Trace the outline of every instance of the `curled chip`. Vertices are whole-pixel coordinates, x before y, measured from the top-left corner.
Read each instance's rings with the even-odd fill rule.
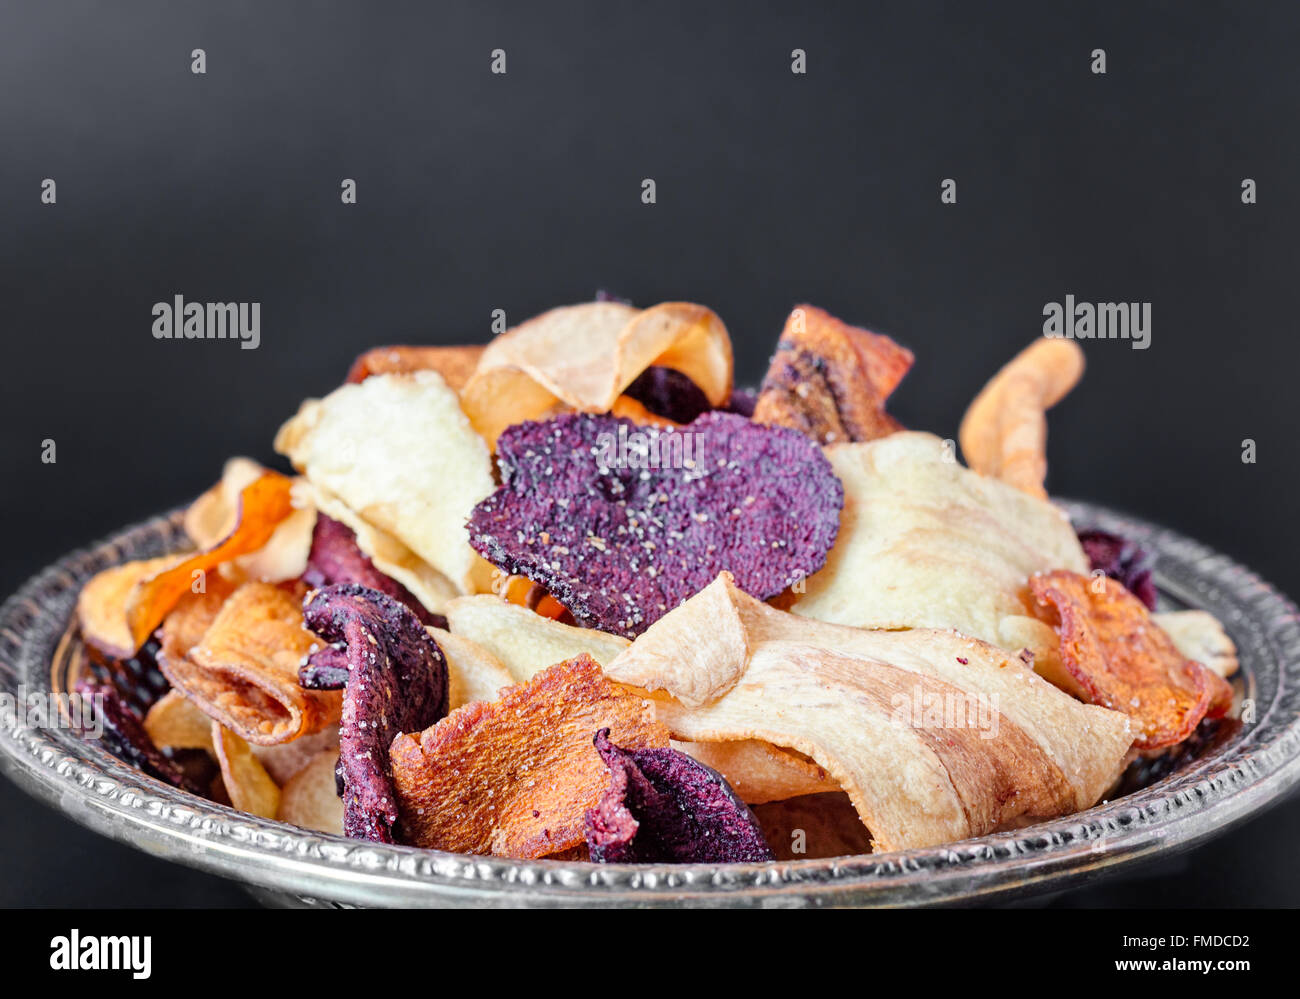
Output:
[[[492,445],[506,428],[522,421],[539,419],[562,408],[594,413],[609,412],[618,398],[646,369],[655,366],[678,370],[700,389],[711,405],[720,405],[729,397],[732,385],[733,363],[730,339],[719,317],[704,306],[671,301],[640,311],[615,301],[599,301],[552,309],[500,334],[485,350],[473,376],[461,393],[461,403],[477,431]]]
[[[733,414],[708,413],[683,429],[642,428],[608,415],[571,414],[508,428],[497,444],[504,485],[474,509],[469,522],[471,545],[498,568],[536,581],[569,611],[579,625],[633,637],[727,570],[742,589],[764,600],[821,568],[837,536],[844,490],[821,451],[804,436],[784,428],[759,426]]]
[[[1064,666],[1079,683],[1089,701],[1129,715],[1139,732],[1133,746],[1147,751],[1179,743],[1192,733],[1203,718],[1220,716],[1232,705],[1232,687],[1202,664],[1184,657],[1140,601],[1115,580],[1102,576],[1091,578],[1060,570],[1031,577],[1030,586],[1040,605],[1054,607],[1059,616],[1060,654]]]
[[[221,603],[216,592],[186,597],[164,624],[159,666],[168,680],[205,713],[249,742],[265,745],[286,742],[328,727],[339,719],[340,701],[338,693],[307,691],[298,684],[298,664],[320,641],[303,627],[302,608],[295,593],[271,584],[254,582],[243,584]]]
[[[1151,560],[1147,552],[1136,544],[1118,535],[1100,530],[1078,531],[1078,538],[1093,571],[1100,571],[1119,582],[1132,593],[1151,611],[1156,610],[1157,592],[1152,576]]]
[[[753,411],[755,422],[791,427],[823,444],[873,440],[902,429],[901,425],[884,411],[885,402],[913,364],[914,354],[885,335],[848,325],[821,309],[801,304],[789,315]]]
[[[317,588],[337,583],[355,583],[386,594],[403,604],[415,614],[424,625],[445,626],[445,620],[429,612],[423,605],[405,586],[378,570],[370,559],[357,545],[355,532],[346,525],[322,513],[317,517],[306,567],[301,577],[310,587]]]
[[[389,745],[400,732],[419,731],[445,715],[448,701],[447,668],[441,651],[408,608],[384,594],[356,584],[335,584],[310,593],[304,603],[304,617],[309,627],[326,640],[345,644],[348,674],[344,695],[339,742],[339,774],[344,805],[344,829],[346,836],[384,843],[393,843],[392,828],[398,817],[388,753]]]
[[[193,555],[179,555],[116,566],[97,575],[84,587],[78,602],[79,621],[86,640],[105,653],[122,659],[133,655],[145,642],[176,603],[191,590],[197,580],[203,579],[224,563],[263,547],[279,525],[293,512],[290,500],[290,479],[278,473],[266,471],[241,490],[233,529],[213,546]]]
[[[548,856],[582,845],[585,811],[595,806],[608,782],[608,771],[592,744],[592,733],[606,727],[620,744],[637,749],[668,746],[668,734],[655,720],[651,703],[604,678],[596,661],[585,654],[542,670],[531,682],[508,688],[497,702],[467,704],[428,730],[397,736],[390,750],[394,783],[400,805],[403,840],[426,848],[529,859]]]
[[[595,807],[586,813],[585,836],[592,861],[603,863],[712,863],[772,861],[773,855],[754,816],[719,773],[673,748],[654,748],[630,751],[611,744],[607,727],[595,735],[594,746],[611,773],[611,783]]]
[[[458,391],[465,385],[473,374],[484,350],[483,346],[391,346],[375,348],[358,356],[344,381],[348,383],[360,382],[373,375],[410,373],[421,370],[436,371],[453,390]]]
[[[839,790],[838,786],[825,770],[807,757],[782,749],[762,740],[740,739],[721,742],[674,742],[673,746],[708,767],[719,772],[742,800],[751,805],[822,793],[831,793]]]
[[[1074,340],[1041,338],[1012,358],[984,387],[965,412],[959,430],[960,447],[971,469],[985,475],[995,477],[1033,496],[1045,499],[1047,410],[1061,400],[1081,378],[1084,368],[1084,352]]]

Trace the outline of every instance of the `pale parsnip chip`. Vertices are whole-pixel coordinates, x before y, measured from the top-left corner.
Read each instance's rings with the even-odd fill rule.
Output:
[[[1212,614],[1202,609],[1153,613],[1150,618],[1168,634],[1177,649],[1184,657],[1199,662],[1222,678],[1230,677],[1238,671],[1239,663],[1235,643],[1227,634],[1222,625]]]
[[[784,750],[760,740],[742,739],[726,742],[673,742],[672,746],[720,773],[740,798],[748,804],[757,804],[813,794],[838,791],[839,787],[821,766],[799,754]]]
[[[339,754],[337,749],[328,749],[319,752],[303,767],[283,784],[277,819],[307,829],[337,835],[343,835],[343,804],[337,793],[335,771]]]
[[[493,595],[478,595],[458,598],[448,603],[445,611],[451,633],[470,639],[497,659],[517,682],[529,681],[537,672],[558,662],[586,653],[603,666],[628,647],[627,639],[599,631],[562,624]]]
[[[659,620],[605,670],[612,679],[656,691],[656,713],[677,739],[691,742],[757,738],[810,757],[845,789],[880,849],[899,849],[938,844],[1015,825],[1026,817],[1045,818],[1090,807],[1118,776],[1132,739],[1127,719],[1119,713],[1078,702],[1041,679],[1012,654],[948,630],[875,631],[823,623],[776,610],[742,593],[725,573],[713,585]],[[684,703],[680,694],[697,695],[700,690],[721,691],[702,703]],[[742,642],[712,640],[717,632],[743,634]],[[692,671],[712,678],[706,685],[690,682]]]
[[[465,636],[431,626],[427,630],[441,650],[447,665],[449,686],[449,711],[472,702],[496,700],[500,691],[517,681],[497,658],[476,642]]]
[[[307,691],[298,684],[298,668],[304,657],[321,645],[320,640],[304,628],[302,610],[298,596],[271,584],[256,582],[242,584],[221,606],[199,642],[183,655],[165,652],[159,656],[159,666],[168,680],[207,713],[248,741],[264,745],[287,742],[337,723],[341,706],[339,691]]]
[[[594,302],[552,309],[498,336],[484,351],[475,374],[462,391],[463,405],[475,427],[492,445],[507,426],[567,408],[596,414],[610,411],[625,388],[648,368],[655,365],[672,368],[688,376],[715,407],[724,404],[730,396],[734,369],[730,341],[724,325],[710,309],[689,303],[667,302],[642,311],[614,302]]]
[[[1089,563],[1066,516],[1051,504],[962,467],[940,439],[921,432],[901,432],[875,441],[831,446],[825,452],[844,487],[845,499],[839,535],[823,569],[806,580],[806,593],[794,595],[793,612],[806,617],[865,628],[949,628],[1013,651],[1026,646],[1047,664],[1058,651],[1051,627],[1035,626],[1027,590],[1029,577],[1035,572],[1060,568],[1086,573]]]
[[[1047,422],[1045,413],[1071,390],[1083,374],[1085,364],[1083,350],[1072,339],[1040,338],[1018,354],[991,379],[971,403],[960,425],[959,438],[964,456],[973,470],[999,479],[1032,496],[1045,500]]]
[[[474,592],[484,570],[469,543],[464,524],[474,506],[495,488],[487,445],[471,427],[455,393],[435,371],[420,371],[409,374],[375,375],[358,384],[346,384],[320,400],[308,400],[279,431],[275,445],[316,487],[336,497],[366,522],[391,535],[465,592]]]
[[[447,602],[460,594],[458,587],[394,536],[368,523],[338,498],[327,491],[304,480],[294,488],[294,503],[309,504],[322,514],[343,524],[353,531],[357,547],[369,558],[376,569],[402,585],[431,613],[441,614]]]
[[[252,752],[247,742],[238,735],[213,721],[211,737],[225,789],[231,804],[237,810],[270,819],[277,818],[281,801],[281,791]]]

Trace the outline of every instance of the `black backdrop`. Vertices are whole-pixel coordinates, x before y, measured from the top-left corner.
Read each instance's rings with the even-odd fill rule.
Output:
[[[733,332],[741,380],[758,379],[788,307],[804,299],[902,339],[919,357],[892,408],[905,423],[952,437],[965,403],[994,369],[1041,330],[1043,304],[1065,298],[1151,302],[1152,346],[1090,342],[1084,385],[1052,415],[1051,487],[1173,525],[1248,563],[1289,592],[1300,593],[1294,554],[1295,286],[1300,18],[1291,4],[710,4],[518,4],[96,3],[55,1],[0,6],[0,311],[7,362],[0,400],[4,592],[65,550],[197,494],[234,452],[271,460],[271,435],[302,397],[330,389],[359,350],[383,342],[483,341],[497,307],[513,321],[605,288],[644,304],[677,297],[714,306]],[[155,861],[86,833],[0,783],[0,904],[218,904],[244,901],[236,887]],[[1300,804],[1294,801],[1182,861],[1070,895],[1056,903],[1286,904],[1300,901],[1291,850]],[[261,346],[153,339],[151,306],[178,293],[193,301],[260,301]],[[357,180],[358,204],[340,203],[341,179]],[[957,205],[940,204],[942,179],[957,180]],[[57,204],[40,203],[42,179],[57,181]],[[490,51],[507,53],[507,74],[489,73]],[[1258,204],[1241,203],[1242,179],[1257,181]],[[190,73],[192,49],[206,50],[207,74]],[[790,72],[793,48],[807,51],[807,74]],[[657,204],[641,204],[642,179],[656,180]],[[1106,75],[1091,73],[1092,49],[1106,50]],[[1241,462],[1242,439],[1257,441],[1258,462]],[[40,462],[44,439],[56,440],[57,463]]]

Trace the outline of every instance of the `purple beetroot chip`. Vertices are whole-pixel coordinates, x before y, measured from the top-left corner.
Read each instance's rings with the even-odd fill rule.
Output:
[[[1156,610],[1157,592],[1152,575],[1152,561],[1145,550],[1121,536],[1099,530],[1085,530],[1078,532],[1079,540],[1094,572],[1098,570],[1118,581],[1152,611]]]
[[[677,423],[689,423],[712,408],[706,395],[687,375],[674,369],[660,366],[651,366],[644,371],[624,390],[624,394],[639,402],[652,413]]]
[[[611,772],[611,783],[594,808],[585,813],[585,836],[592,861],[600,863],[714,863],[771,861],[774,857],[750,808],[742,802],[721,775],[682,752],[664,747],[627,751],[609,742],[607,727],[596,734],[593,744]]]
[[[472,511],[468,524],[471,546],[506,573],[525,576],[545,589],[583,625],[632,638],[728,570],[742,590],[764,600],[820,569],[837,536],[844,489],[820,449],[804,435],[786,428],[758,425],[736,415],[712,412],[681,428],[642,427],[614,416],[574,413],[509,427],[497,442],[503,484]]]
[[[204,795],[203,789],[190,779],[178,764],[163,754],[149,737],[140,718],[112,685],[83,677],[73,688],[81,703],[80,732],[83,738],[100,743],[108,752],[145,773],[173,786],[197,795]]]
[[[388,757],[389,746],[399,733],[421,731],[446,715],[448,706],[448,672],[442,652],[410,610],[384,593],[356,584],[333,584],[311,592],[304,600],[304,622],[309,629],[344,651],[347,673],[339,732],[340,754],[337,775],[344,806],[344,832],[349,837],[392,844],[392,827],[399,817]]]

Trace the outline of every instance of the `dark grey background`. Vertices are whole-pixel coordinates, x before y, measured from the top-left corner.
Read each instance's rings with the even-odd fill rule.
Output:
[[[952,436],[967,400],[1003,361],[1041,331],[1043,303],[1064,299],[1151,301],[1154,342],[1145,352],[1118,341],[1089,343],[1085,383],[1052,417],[1051,488],[1163,521],[1244,561],[1294,595],[1300,588],[1294,557],[1297,159],[1300,26],[1293,4],[732,4],[543,4],[48,3],[0,5],[0,321],[6,355],[0,405],[4,592],[68,549],[197,494],[235,452],[272,460],[271,435],[304,396],[328,391],[360,350],[379,343],[483,341],[496,307],[515,320],[606,288],[645,304],[676,297],[717,309],[735,338],[741,380],[758,379],[789,306],[804,299],[902,339],[919,357],[892,408],[909,425]],[[86,833],[0,783],[0,904],[239,904],[238,888],[151,859]],[[1295,801],[1172,866],[1076,893],[1057,904],[1296,904],[1300,897],[1292,849],[1300,807]],[[261,301],[262,347],[242,352],[234,342],[157,342],[150,336],[151,305],[179,293],[194,301]],[[342,178],[358,180],[359,204],[340,204]],[[508,74],[489,74],[491,49],[507,49]],[[959,204],[941,205],[939,184],[955,177]],[[58,181],[58,205],[38,201],[45,177]],[[1244,177],[1258,181],[1259,204],[1240,203]],[[206,49],[207,75],[190,74],[190,51]],[[807,50],[807,76],[789,72],[794,47]],[[1089,72],[1094,47],[1107,50],[1107,75]],[[640,203],[640,181],[657,181],[658,204]],[[42,439],[57,440],[57,465],[40,463]],[[1258,464],[1240,462],[1242,439],[1258,441]]]

